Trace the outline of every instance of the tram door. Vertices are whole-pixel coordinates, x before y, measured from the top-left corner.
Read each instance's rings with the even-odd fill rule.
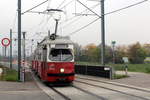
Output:
[[[46,70],[47,62],[47,49],[46,45],[43,47],[42,54],[43,65],[42,68],[42,77],[45,77]]]

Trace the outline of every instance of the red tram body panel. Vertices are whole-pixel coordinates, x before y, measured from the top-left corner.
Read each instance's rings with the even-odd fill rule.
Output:
[[[34,53],[32,59],[33,57],[32,64],[32,70],[34,70],[41,79],[42,80],[48,82],[55,82],[60,81],[71,82],[73,81],[75,77],[74,62],[74,56],[73,51],[74,53],[73,46],[73,42],[67,37],[59,37],[57,36],[55,40],[52,40],[48,37],[45,38],[42,42],[38,44],[37,48]]]

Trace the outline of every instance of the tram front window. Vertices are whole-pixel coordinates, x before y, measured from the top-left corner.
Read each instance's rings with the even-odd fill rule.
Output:
[[[50,53],[49,57],[51,61],[66,61],[64,62],[68,61],[71,61],[73,58],[73,56],[70,49],[52,49],[50,52]]]

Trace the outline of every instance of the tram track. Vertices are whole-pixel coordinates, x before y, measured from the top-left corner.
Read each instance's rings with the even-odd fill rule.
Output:
[[[66,100],[71,100],[71,98],[70,98],[59,91],[53,87],[50,87],[50,88],[62,97]]]
[[[32,73],[33,76],[31,77],[35,77],[34,78],[38,83],[39,85],[39,82],[41,86],[42,84],[42,89],[44,85],[44,90],[42,90],[46,92],[46,93],[50,98],[50,100],[59,100],[56,98],[61,98],[61,100],[78,100],[73,96],[71,96],[62,92],[65,92],[62,90],[65,90],[69,92],[71,91],[69,90],[77,89],[75,90],[81,93],[86,94],[88,94],[86,95],[93,98],[97,98],[92,100],[109,100],[101,96],[94,94],[93,93],[83,89],[73,84],[72,83],[69,87],[69,85],[64,87],[63,86],[61,83],[60,86],[57,86],[56,84],[56,88],[54,84],[54,86],[49,84],[44,84],[41,82],[40,82],[39,78]],[[72,92],[72,95],[74,95],[74,92]],[[83,100],[85,100],[84,97]]]
[[[71,86],[73,87],[88,94],[96,97],[100,99],[101,100],[109,100],[105,98],[101,96],[100,96],[88,91],[81,88],[77,86],[73,85]]]
[[[90,97],[97,98],[92,100],[109,100],[101,96],[94,94],[91,92],[85,90],[75,85],[70,85],[72,86],[66,86],[68,87],[72,90],[76,89],[77,91],[83,93],[88,95],[86,96],[92,96]],[[63,94],[64,90],[63,92],[62,87],[57,88],[59,87],[53,87],[49,86],[50,90],[51,89],[63,98],[63,99],[68,100],[78,100],[76,99],[72,96],[68,95],[70,94],[66,95],[64,92]],[[64,87],[63,87],[64,89],[66,88]],[[74,93],[71,94],[74,95]],[[68,91],[69,93],[69,88]],[[85,100],[84,98],[83,100]],[[67,88],[66,89],[67,91]]]
[[[71,100],[71,98],[70,98],[59,91],[53,87],[49,84],[45,84],[42,82],[41,81],[39,78],[40,77],[35,76],[35,72],[34,74],[31,70],[31,74],[36,83],[47,95],[50,99],[51,100],[57,100],[61,98],[61,100]],[[57,96],[58,95],[60,96]]]
[[[95,87],[100,88],[101,88],[112,91],[123,94],[128,96],[135,97],[139,99],[146,100],[150,100],[150,99],[136,95],[125,92],[123,92],[123,91],[110,88],[98,85],[92,84],[90,83],[77,80],[75,80],[75,82],[84,84]]]
[[[109,88],[104,86],[100,86],[96,84],[92,83],[93,82],[97,82],[101,83],[99,81],[94,79],[90,80],[86,80],[86,78],[84,79],[79,79],[79,77],[74,81],[74,85],[73,83],[72,85],[63,87],[63,86],[58,87],[57,85],[57,87],[43,84],[36,76],[37,83],[40,84],[40,88],[50,97],[50,100],[111,100],[111,98],[108,98],[105,94],[105,96],[102,94],[98,94],[94,92],[87,88],[87,89],[83,87],[89,87],[86,85],[89,85],[95,87],[96,87],[97,90],[101,90],[98,88],[102,88],[109,91],[113,91],[113,92],[118,94],[119,95],[125,95],[125,99],[126,97],[133,98],[137,98],[139,100],[150,100],[150,99],[146,98],[142,96],[142,97],[138,95],[130,94],[123,91]],[[107,94],[108,96],[110,95],[108,94]],[[86,82],[89,81],[91,82]],[[82,84],[84,85],[79,85]],[[94,80],[96,81],[93,81]]]
[[[85,78],[79,77],[77,76],[76,78],[84,80],[94,81],[95,82],[99,82],[112,85],[123,87],[131,89],[135,89],[136,90],[145,92],[150,93],[150,90],[149,90],[138,88],[132,86],[128,86],[126,85],[120,84],[109,82],[98,80],[93,79],[89,78]]]

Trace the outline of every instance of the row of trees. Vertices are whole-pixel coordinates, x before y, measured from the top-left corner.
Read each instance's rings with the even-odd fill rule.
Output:
[[[105,62],[108,63],[112,63],[113,61],[113,52],[114,52],[115,58],[115,60],[114,58],[115,63],[123,63],[122,57],[128,57],[128,58],[131,64],[132,63],[143,63],[145,58],[148,57],[150,57],[150,44],[146,44],[142,45],[138,42],[136,43],[131,45],[125,46],[116,46],[114,50],[114,51],[113,51],[112,47],[113,46],[110,46],[106,45],[105,54],[106,58],[105,56]],[[95,62],[100,62],[101,57],[100,53],[101,55],[101,50],[100,45],[96,46],[95,44],[90,44],[84,47],[81,46],[77,44],[75,44],[75,60],[78,61]]]

